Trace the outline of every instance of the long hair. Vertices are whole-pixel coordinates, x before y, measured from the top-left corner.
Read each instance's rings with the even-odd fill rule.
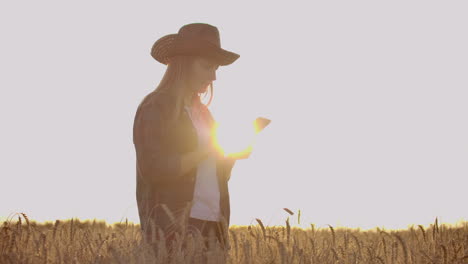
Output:
[[[168,119],[169,125],[173,125],[178,119],[183,109],[184,104],[183,100],[190,86],[189,79],[190,81],[191,68],[195,60],[196,56],[175,56],[170,59],[164,75],[159,84],[155,90],[155,94],[162,94],[169,95],[171,102],[168,103],[169,111],[169,115]],[[206,110],[209,105],[210,105],[213,98],[213,86],[210,84],[210,97],[208,103],[203,104],[201,100],[201,94],[195,93],[193,98],[194,103]],[[203,94],[203,98],[207,96],[208,91]]]

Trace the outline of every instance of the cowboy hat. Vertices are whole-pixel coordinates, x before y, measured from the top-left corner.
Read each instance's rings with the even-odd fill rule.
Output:
[[[222,49],[220,43],[220,38],[218,29],[211,25],[203,23],[193,23],[182,26],[179,30],[177,34],[169,34],[157,40],[152,47],[151,52],[151,56],[159,62],[166,65],[168,64],[170,58],[177,55],[199,55],[213,59],[216,63],[222,66],[228,65],[232,63],[240,57],[238,54]]]

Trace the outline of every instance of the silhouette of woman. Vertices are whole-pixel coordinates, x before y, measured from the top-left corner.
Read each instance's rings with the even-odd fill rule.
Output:
[[[134,121],[133,140],[136,151],[136,195],[142,232],[147,241],[164,239],[169,246],[175,237],[191,230],[198,230],[205,239],[214,237],[221,247],[226,247],[230,214],[228,183],[231,172],[236,160],[249,158],[250,150],[243,155],[232,157],[226,157],[218,152],[213,143],[213,132],[215,122],[208,108],[213,98],[213,82],[216,78],[216,71],[219,66],[229,65],[239,58],[240,55],[221,49],[218,28],[208,24],[196,23],[183,26],[176,34],[164,36],[154,43],[151,52],[153,58],[167,66],[166,72],[156,89],[147,95],[138,106]],[[207,105],[202,103],[200,96],[208,92],[209,87],[211,96]],[[158,230],[163,230],[164,238]]]

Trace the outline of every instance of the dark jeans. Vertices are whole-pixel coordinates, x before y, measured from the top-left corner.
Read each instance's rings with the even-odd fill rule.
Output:
[[[205,249],[202,253],[203,254],[195,256],[194,263],[207,263],[210,257],[212,263],[226,263],[226,257],[223,253],[214,255],[208,256],[207,252],[213,249],[214,244],[217,242],[225,254],[228,246],[227,241],[227,230],[224,229],[222,222],[209,221],[192,218],[188,218],[186,229],[188,233],[198,237],[199,233],[204,241]],[[176,232],[165,233],[163,238],[160,237],[158,232],[156,232],[155,237],[156,241],[152,242],[153,251],[157,255],[159,254],[158,243],[165,241],[168,255],[167,263],[172,261],[173,252],[174,248],[173,248],[176,236]],[[150,240],[151,230],[147,230],[143,233],[148,235],[144,237]],[[183,251],[186,245],[182,244],[182,249]],[[221,252],[216,250],[213,252]]]
[[[196,232],[195,229],[198,229],[205,240],[205,244],[208,249],[210,246],[210,241],[213,242],[217,241],[220,244],[221,248],[226,249],[227,236],[225,230],[224,230],[221,222],[202,220],[194,218],[189,218],[188,223],[188,228],[189,232]],[[214,237],[217,240],[213,240]]]

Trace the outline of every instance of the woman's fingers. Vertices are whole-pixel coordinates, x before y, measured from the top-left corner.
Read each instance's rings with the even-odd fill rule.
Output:
[[[229,157],[236,159],[236,160],[245,159],[249,158],[251,154],[253,149],[252,145],[249,145],[245,150],[241,151],[242,152],[228,154],[228,158]]]

